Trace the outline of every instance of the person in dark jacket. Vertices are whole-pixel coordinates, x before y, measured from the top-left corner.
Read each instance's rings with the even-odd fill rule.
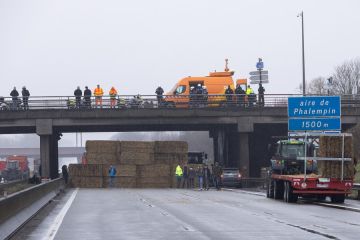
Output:
[[[197,170],[196,174],[198,178],[199,186],[199,190],[203,190],[203,180],[204,172],[202,167],[200,165]]]
[[[232,104],[232,100],[234,92],[231,88],[229,84],[228,87],[225,91],[225,92],[227,103],[228,106]]]
[[[211,177],[211,173],[210,170],[206,164],[205,164],[203,169],[203,173],[204,187],[205,190],[209,190],[209,185]]]
[[[195,169],[194,170],[191,166],[189,169],[189,182],[190,188],[194,188],[195,186],[195,178],[196,174]]]
[[[76,99],[76,108],[80,108],[81,99],[82,95],[82,92],[79,86],[78,86],[76,90],[74,91],[74,95]]]
[[[30,95],[30,92],[26,88],[25,85],[22,89],[22,95],[24,110],[28,110],[29,108],[28,104],[28,100]]]
[[[189,170],[187,165],[185,164],[183,167],[183,175],[182,188],[189,188]]]
[[[89,90],[88,86],[85,86],[84,95],[84,101],[85,105],[87,108],[91,108],[91,99],[92,93],[90,89]]]
[[[217,190],[220,190],[220,185],[221,179],[222,169],[220,165],[217,163],[219,162],[215,162],[215,165],[213,171],[214,176],[215,180],[215,186]]]
[[[63,165],[62,168],[62,174],[65,184],[69,183],[68,182],[68,170],[66,165]]]
[[[237,96],[236,95],[237,99],[237,102],[238,106],[243,107],[245,106],[245,94],[246,94],[244,90],[242,89],[240,85],[237,85],[236,90],[235,88],[235,93]]]
[[[157,96],[158,106],[161,106],[162,105],[163,95],[164,91],[160,85],[156,90],[155,93]]]
[[[263,87],[261,83],[259,84],[258,93],[259,96],[258,97],[259,104],[260,106],[264,106],[264,96],[265,88]]]
[[[11,98],[12,96],[13,105],[12,109],[17,109],[18,107],[19,101],[18,103],[18,98],[19,94],[17,90],[16,91],[16,87],[14,87],[10,94]]]

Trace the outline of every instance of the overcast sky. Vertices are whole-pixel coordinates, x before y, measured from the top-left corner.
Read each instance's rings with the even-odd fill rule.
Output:
[[[270,83],[265,86],[267,93],[296,93],[296,89],[302,80],[301,51],[301,20],[296,15],[303,10],[305,22],[306,74],[308,80],[320,76],[329,76],[333,71],[334,67],[346,60],[360,56],[360,0],[303,0],[299,1],[279,0],[145,0],[118,1],[112,0],[0,0],[0,96],[8,96],[13,86],[27,86],[33,96],[58,95],[72,95],[75,87],[88,85],[92,90],[99,82],[107,93],[112,84],[117,87],[119,94],[154,94],[155,88],[160,84],[167,92],[181,77],[192,76],[202,76],[215,69],[219,71],[224,68],[224,59],[229,58],[229,67],[237,72],[235,78],[248,77],[249,71],[253,71],[258,57],[262,57],[270,76]]]
[[[299,1],[279,0],[170,0],[135,0],[129,1],[107,0],[0,0],[0,74],[1,84],[0,95],[8,96],[13,86],[21,87],[26,84],[32,95],[71,95],[78,84],[83,88],[86,84],[93,89],[97,83],[101,83],[106,93],[112,85],[118,88],[119,94],[153,94],[155,89],[159,84],[167,91],[182,77],[207,75],[209,71],[224,69],[224,59],[229,58],[231,69],[236,71],[236,77],[248,77],[248,72],[254,70],[257,57],[262,57],[270,76],[270,84],[266,84],[267,93],[294,93],[296,88],[302,80],[301,65],[301,22],[297,15],[302,9],[304,11],[307,79],[311,79],[321,75],[326,76],[332,73],[334,66],[360,55],[360,0],[303,0]]]

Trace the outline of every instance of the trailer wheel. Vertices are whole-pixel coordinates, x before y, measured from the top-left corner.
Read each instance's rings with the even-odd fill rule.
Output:
[[[288,201],[289,203],[293,203],[297,202],[298,198],[298,195],[293,193],[293,188],[290,183],[289,181],[288,184]]]
[[[274,198],[274,181],[270,179],[268,179],[267,184],[267,198]]]
[[[284,186],[281,181],[274,181],[274,199],[282,199],[284,190]]]
[[[331,202],[334,203],[344,203],[345,199],[345,194],[338,194],[340,195],[335,195],[331,196]]]

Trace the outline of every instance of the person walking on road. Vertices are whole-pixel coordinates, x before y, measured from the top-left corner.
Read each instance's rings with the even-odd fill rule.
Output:
[[[79,86],[78,86],[74,92],[74,94],[76,101],[76,108],[78,108],[79,110],[81,103],[82,91]]]
[[[62,168],[62,174],[65,184],[66,186],[68,182],[68,172],[67,165],[63,165]]]
[[[260,99],[258,99],[259,103],[260,106],[264,106],[264,95],[265,89],[262,85],[260,82],[258,90],[258,96],[259,94],[258,98]]]
[[[158,107],[161,107],[162,106],[163,96],[164,91],[161,86],[158,86],[158,87],[155,92],[155,93],[157,96]]]
[[[87,87],[89,86],[85,86],[84,95],[84,102],[86,107],[90,109],[91,107],[91,99],[92,93],[90,89]]]
[[[108,171],[109,175],[109,187],[114,187],[114,180],[116,176],[117,171],[115,167],[112,165],[111,165]]]
[[[12,109],[17,109],[19,104],[18,99],[19,94],[17,90],[16,91],[16,87],[14,87],[10,94],[10,95],[12,98],[12,100],[13,104]]]
[[[182,188],[189,188],[189,170],[187,165],[185,164],[183,168],[183,177]]]
[[[215,186],[217,190],[220,190],[220,185],[222,170],[221,166],[219,166],[218,162],[215,162],[215,165],[213,171],[215,182]]]
[[[104,93],[102,88],[101,88],[99,84],[98,84],[94,91],[95,101],[96,108],[98,106],[100,106],[102,109],[102,98]]]
[[[25,85],[22,89],[22,95],[24,110],[28,110],[29,108],[28,101],[30,94],[30,92],[26,89]]]
[[[181,184],[181,180],[182,180],[183,173],[182,169],[180,165],[177,165],[175,172],[175,174],[177,182],[177,188],[180,188]]]
[[[197,170],[197,173],[199,185],[199,190],[203,190],[203,180],[204,172],[202,167],[200,165]]]
[[[116,104],[116,100],[117,94],[118,94],[116,89],[113,87],[112,86],[109,92],[110,98],[110,108],[115,108]]]

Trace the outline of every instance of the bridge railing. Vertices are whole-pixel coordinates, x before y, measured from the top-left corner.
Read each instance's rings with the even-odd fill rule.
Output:
[[[104,96],[100,99],[95,97],[87,98],[82,97],[77,99],[73,96],[32,96],[27,100],[20,97],[16,99],[9,97],[0,97],[0,110],[7,111],[27,110],[46,109],[67,109],[72,110],[101,108],[108,109],[112,108],[117,109],[146,108],[215,108],[238,107],[248,108],[257,107],[287,107],[287,101],[288,97],[303,96],[298,94],[264,94],[263,99],[258,95],[241,95],[233,94],[211,95],[213,94],[205,95],[196,94],[192,95],[165,95],[161,97],[154,95],[117,95],[114,99],[109,96]],[[342,95],[341,100],[342,106],[356,107],[360,107],[360,95]]]

